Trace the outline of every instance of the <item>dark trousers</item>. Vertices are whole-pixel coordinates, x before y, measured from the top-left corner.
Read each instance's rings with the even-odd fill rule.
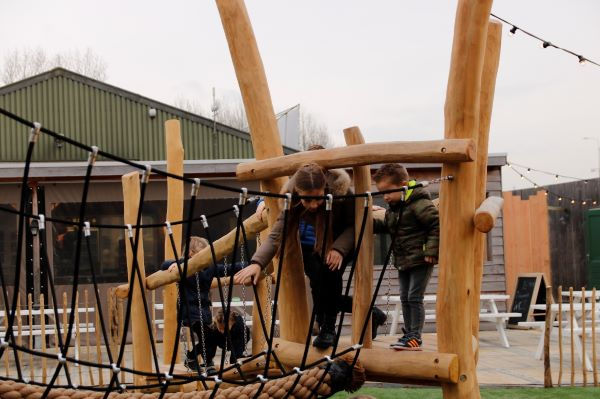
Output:
[[[250,330],[245,325],[242,317],[238,314],[235,318],[235,322],[231,328],[230,333],[231,339],[227,341],[227,350],[231,352],[230,357],[230,363],[236,362],[238,358],[244,357],[247,342],[250,340]],[[226,340],[225,334],[223,334],[215,328],[207,326],[205,322],[204,329],[204,334],[206,357],[206,364],[210,364],[213,360],[216,354],[217,348],[224,348]],[[202,345],[201,327],[200,322],[196,322],[192,325],[192,329],[198,338],[196,346],[187,356],[204,356]],[[247,332],[244,338],[244,328]]]
[[[424,265],[416,266],[406,270],[399,270],[400,295],[402,306],[404,323],[404,327],[407,333],[420,336],[423,329],[425,318],[425,312],[423,300],[425,291],[433,270],[433,265],[425,264]]]
[[[320,256],[314,252],[313,247],[303,245],[302,250],[305,273],[309,279],[311,290],[311,294],[316,313],[316,320],[319,325],[331,329],[335,328],[337,313],[341,310],[348,313],[352,312],[352,297],[342,297],[343,279],[343,275],[348,259],[345,259],[341,268],[335,271],[331,271],[324,262],[320,261]]]

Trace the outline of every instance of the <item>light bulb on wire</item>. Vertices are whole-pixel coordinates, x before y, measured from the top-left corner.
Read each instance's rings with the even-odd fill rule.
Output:
[[[516,33],[518,29],[516,26],[512,26],[512,27],[509,32],[509,36],[514,36]]]
[[[586,58],[580,55],[577,56],[579,61],[578,61],[581,66],[584,66],[585,65],[587,60],[586,59]]]

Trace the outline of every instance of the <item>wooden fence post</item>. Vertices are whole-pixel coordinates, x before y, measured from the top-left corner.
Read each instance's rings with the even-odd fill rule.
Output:
[[[544,388],[550,388],[553,386],[552,381],[551,367],[550,360],[550,342],[551,332],[553,321],[551,317],[552,295],[551,286],[546,286],[546,311],[545,318],[544,341]]]

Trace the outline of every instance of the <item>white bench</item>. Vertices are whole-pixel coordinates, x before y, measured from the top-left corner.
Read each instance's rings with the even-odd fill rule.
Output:
[[[13,324],[12,330],[15,338],[21,337],[38,336],[42,336],[41,324],[26,324],[22,324],[20,334],[18,330],[17,314],[15,311],[15,320]],[[45,324],[44,336],[54,336],[56,332],[56,323],[54,320],[55,312],[53,308],[44,308],[44,315],[50,318]],[[83,333],[93,333],[96,331],[94,322],[80,322],[78,330],[76,324],[73,325],[71,337],[76,339],[79,332],[79,339]],[[28,308],[20,309],[20,317],[41,316],[41,309],[32,309],[30,313]],[[82,314],[88,313],[88,315],[95,312],[95,307],[81,307],[76,309],[76,312]],[[79,360],[79,349],[75,343],[77,341],[73,341],[75,358]],[[60,335],[65,335],[68,329],[66,325],[59,328]],[[0,324],[0,334],[4,337],[6,333],[6,326]],[[65,313],[65,308],[57,308],[56,313],[60,315]],[[6,310],[0,310],[0,319],[5,318]],[[70,307],[66,309],[67,315],[71,313]],[[60,320],[58,325],[63,325],[62,320]],[[95,316],[87,316],[92,319]]]
[[[509,299],[509,295],[501,294],[482,294],[479,299],[487,305],[487,309],[482,307],[481,311],[479,315],[480,320],[494,322],[497,330],[500,336],[500,340],[503,347],[508,348],[510,347],[506,333],[505,322],[512,317],[520,317],[522,313],[506,312],[499,312],[497,306],[496,301],[505,300]],[[398,323],[402,314],[402,306],[400,296],[384,296],[383,299],[389,303],[393,303],[395,307],[393,312],[389,335],[396,335]],[[436,317],[435,310],[427,309],[425,317],[425,321],[435,321]],[[436,295],[424,295],[424,303],[436,303]]]

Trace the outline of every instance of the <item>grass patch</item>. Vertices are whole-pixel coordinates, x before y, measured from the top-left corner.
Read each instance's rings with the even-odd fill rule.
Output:
[[[545,399],[549,398],[572,399],[577,399],[600,398],[600,388],[592,388],[575,387],[571,388],[554,388],[550,389],[538,388],[481,388],[481,399]],[[378,399],[442,399],[442,393],[441,388],[364,388],[351,395],[345,392],[338,393],[331,398],[340,399],[351,398],[359,394],[370,395]]]

